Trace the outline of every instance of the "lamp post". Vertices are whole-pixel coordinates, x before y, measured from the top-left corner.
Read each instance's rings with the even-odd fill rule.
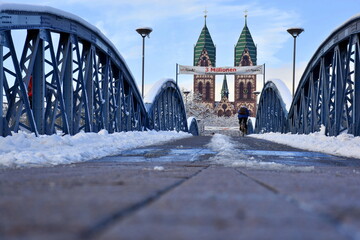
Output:
[[[149,34],[152,32],[152,28],[146,27],[142,28],[139,28],[135,30],[140,34],[143,39],[142,46],[142,98],[144,98],[144,63],[145,45],[145,37],[148,36],[149,38]]]
[[[186,90],[184,91],[183,92],[184,96],[185,94],[185,105],[187,108],[187,99],[190,92],[191,91]]]
[[[294,40],[293,57],[293,79],[292,94],[293,99],[294,97],[295,79],[295,66],[296,48],[296,38],[305,30],[302,28],[291,28],[287,29],[287,32],[293,36]]]
[[[255,110],[255,114],[256,114],[258,107],[258,95],[262,92],[258,91],[254,91],[253,94],[254,94],[256,98],[256,102],[255,106],[256,106]]]

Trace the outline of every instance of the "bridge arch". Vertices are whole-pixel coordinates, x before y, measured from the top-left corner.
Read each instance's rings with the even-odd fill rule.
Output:
[[[289,107],[291,100],[290,92],[282,81],[278,79],[274,79],[266,82],[266,83],[261,93],[256,116],[255,133],[275,132],[279,132],[284,133],[288,131],[288,127],[287,120],[288,112],[287,108]]]
[[[179,89],[174,80],[170,79],[163,79],[158,81],[146,96],[145,100],[149,115],[148,124],[149,129],[162,130],[170,130],[183,131],[188,132],[188,128],[186,116],[185,107],[181,93]]]
[[[289,112],[289,119],[290,129],[292,133],[307,133],[319,131],[321,125],[325,126],[325,130],[327,135],[335,136],[345,131],[356,136],[360,136],[360,53],[359,48],[360,16],[356,16],[347,21],[334,31],[330,35],[320,46],[312,57],[307,66],[297,88],[292,105]]]
[[[8,19],[0,28],[0,51],[1,57],[0,68],[1,74],[0,87],[5,90],[5,96],[0,96],[1,106],[6,98],[7,110],[1,110],[0,134],[6,136],[12,131],[16,132],[23,129],[39,134],[51,134],[60,131],[66,134],[75,134],[82,130],[89,132],[104,129],[110,132],[133,130],[141,130],[145,128],[147,113],[133,77],[123,58],[113,45],[98,29],[76,16],[50,7],[40,7],[28,5],[2,4],[0,8],[1,19]],[[21,55],[17,57],[14,37],[15,31],[24,31],[24,47],[20,49]],[[29,92],[30,78],[34,79],[31,84],[33,94],[32,98],[28,98]]]

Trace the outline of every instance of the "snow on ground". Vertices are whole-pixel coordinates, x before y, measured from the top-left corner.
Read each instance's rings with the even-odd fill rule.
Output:
[[[214,151],[219,152],[213,157],[209,159],[215,163],[230,167],[243,167],[253,169],[269,170],[292,171],[313,171],[315,167],[311,166],[302,167],[304,166],[291,166],[277,163],[273,162],[263,162],[259,161],[252,157],[242,154],[240,149],[237,149],[236,144],[232,141],[231,137],[225,135],[219,134],[215,134],[208,145],[208,147]]]
[[[356,158],[360,158],[360,137],[355,137],[349,134],[342,134],[336,137],[330,137],[325,135],[325,127],[322,127],[320,132],[312,133],[308,135],[290,134],[271,133],[261,134],[254,134],[249,136],[251,137],[273,141],[282,144],[311,151],[313,151],[340,156]]]
[[[12,134],[14,136],[0,137],[0,168],[10,167],[13,168],[51,166],[61,164],[67,164],[85,161],[111,155],[115,155],[124,150],[160,143],[191,136],[192,135],[184,132],[169,131],[155,132],[157,131],[136,132],[125,132],[109,134],[105,129],[97,133],[79,133],[73,136],[66,135],[64,136],[52,135],[50,136],[44,135],[37,137],[33,134],[21,132]]]

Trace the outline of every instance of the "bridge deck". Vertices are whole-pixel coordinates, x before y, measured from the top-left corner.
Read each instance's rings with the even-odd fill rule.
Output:
[[[265,161],[272,161],[290,166],[315,166],[313,171],[299,171],[252,169],[241,167],[227,167],[210,160],[216,154],[205,146],[212,138],[203,136],[188,138],[160,146],[156,146],[124,152],[120,155],[83,163],[47,168],[0,170],[0,239],[210,239],[354,239],[360,235],[360,177],[360,160],[340,158],[322,154],[310,154],[305,151],[251,138],[232,138],[236,143],[237,148],[249,158]]]

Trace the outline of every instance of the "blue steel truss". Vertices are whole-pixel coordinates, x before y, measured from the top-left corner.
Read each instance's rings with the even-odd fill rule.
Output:
[[[188,118],[188,132],[195,136],[198,136],[199,134],[199,128],[198,123],[196,119],[192,117]]]
[[[321,125],[325,126],[326,135],[335,136],[345,131],[356,136],[360,136],[360,46],[359,42],[360,24],[360,17],[358,16],[351,19],[338,28],[322,43],[313,56],[307,66],[297,88],[292,104],[287,117],[287,121],[284,121],[285,116],[280,113],[279,103],[271,89],[264,89],[265,93],[260,101],[257,116],[256,132],[267,131],[288,132],[306,134],[320,130]]]
[[[158,115],[152,114],[149,120],[143,100],[133,77],[124,60],[110,41],[95,28],[77,17],[51,8],[31,7],[27,9],[22,6],[18,9],[2,7],[0,9],[0,56],[0,103],[2,107],[0,111],[0,136],[6,136],[23,129],[37,134],[35,135],[60,133],[65,134],[75,134],[82,130],[88,132],[97,132],[102,129],[106,129],[109,133],[123,131],[144,130],[149,127],[158,130],[164,130],[175,129],[179,131],[187,131],[187,126],[183,123],[186,118],[183,102],[177,89],[172,86],[170,91],[162,92],[156,97],[158,105],[154,108]],[[18,54],[14,42],[19,41],[18,32],[23,32],[23,47]],[[28,96],[32,85],[32,99]],[[147,125],[153,122],[157,125]]]
[[[183,131],[188,132],[187,120],[182,96],[180,91],[174,80],[168,79],[158,86],[157,94],[155,95],[154,99],[151,100],[151,104],[148,109],[149,117],[149,123],[148,125],[150,129],[161,130],[170,130]]]
[[[279,91],[274,82],[268,81],[265,85],[262,91],[259,102],[258,107],[256,118],[255,133],[275,132],[279,132],[283,133],[287,132],[287,123],[288,111],[286,110],[286,106],[283,100]]]
[[[301,79],[291,106],[289,113],[290,132],[295,133],[303,133],[307,134],[315,131],[319,131],[321,125],[325,125],[326,134],[335,136],[345,131],[356,136],[360,136],[360,55],[359,48],[360,16],[351,19],[333,32],[322,44],[318,49],[310,61]]]

